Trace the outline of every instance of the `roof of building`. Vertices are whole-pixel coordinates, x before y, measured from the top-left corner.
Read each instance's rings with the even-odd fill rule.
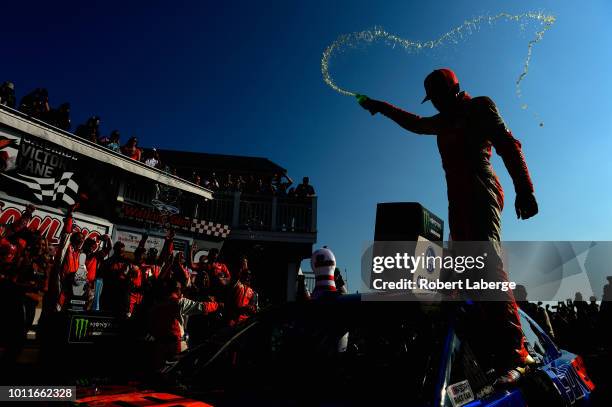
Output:
[[[272,175],[276,173],[286,173],[286,169],[266,158],[218,154],[158,149],[157,150],[163,163],[175,168],[181,173],[181,169],[200,172],[204,174],[212,172],[237,174],[248,173],[268,174]]]
[[[150,167],[141,162],[135,161],[121,154],[112,151],[104,147],[75,136],[70,133],[54,127],[40,120],[30,117],[19,111],[0,105],[0,126],[16,130],[60,146],[86,157],[103,162],[107,164],[163,184],[189,192],[207,199],[213,199],[211,191],[184,179],[168,174],[155,168]]]

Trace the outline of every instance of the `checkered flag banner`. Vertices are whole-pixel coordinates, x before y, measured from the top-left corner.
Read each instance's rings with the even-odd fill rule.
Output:
[[[228,225],[206,221],[204,220],[192,219],[191,227],[188,229],[192,232],[200,234],[204,234],[217,237],[225,238],[230,233],[230,229]]]
[[[36,198],[42,203],[50,203],[62,201],[69,205],[73,205],[77,197],[79,187],[73,178],[74,172],[65,172],[58,178],[39,178],[16,173],[12,175],[2,174],[6,177],[29,187]]]

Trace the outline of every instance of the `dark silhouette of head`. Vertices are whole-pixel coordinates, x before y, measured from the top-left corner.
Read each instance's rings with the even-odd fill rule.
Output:
[[[218,257],[219,253],[219,250],[215,248],[211,248],[208,253],[207,258],[209,263],[212,263],[216,261]]]
[[[241,270],[239,275],[239,279],[243,284],[250,285],[252,276],[251,272],[247,269],[243,270]]]
[[[137,263],[141,262],[142,259],[146,251],[147,250],[143,247],[138,247],[134,252],[134,262]]]
[[[110,142],[118,143],[120,139],[120,134],[118,130],[113,130],[110,135],[109,138]]]
[[[70,242],[74,248],[80,248],[83,243],[84,239],[83,233],[79,231],[77,232],[73,232],[71,236],[70,237]]]
[[[180,252],[177,252],[174,258],[174,263],[177,265],[183,265],[185,262],[185,257],[183,252],[179,251]]]
[[[147,262],[151,264],[153,264],[156,260],[158,255],[158,251],[156,248],[152,247],[148,249],[147,256]]]
[[[527,300],[527,291],[525,286],[521,285],[517,285],[513,292],[515,299],[518,302],[526,302]]]
[[[91,254],[95,251],[97,244],[96,240],[93,238],[87,238],[83,243],[82,250],[86,255],[90,255]]]
[[[118,241],[114,244],[113,249],[113,255],[119,257],[121,257],[123,254],[125,246],[122,242]]]
[[[182,284],[178,281],[174,279],[172,279],[167,281],[164,285],[163,290],[164,293],[166,298],[169,298],[174,297],[178,299],[182,298]]]
[[[454,72],[446,67],[441,69],[437,69],[430,73],[424,80],[424,84],[426,95],[422,102],[430,100],[436,109],[441,113],[447,113],[452,111],[456,106],[459,99],[460,89],[459,82]]]

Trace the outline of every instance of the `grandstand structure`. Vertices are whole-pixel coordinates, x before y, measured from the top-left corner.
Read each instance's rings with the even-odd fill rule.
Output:
[[[144,233],[149,235],[147,246],[161,247],[168,228],[175,230],[175,249],[189,255],[192,244],[197,244],[196,260],[213,247],[221,249],[222,257],[232,269],[243,255],[248,257],[255,284],[265,302],[277,302],[294,299],[296,278],[301,261],[310,256],[317,233],[316,224],[317,198],[283,198],[275,196],[251,195],[238,192],[215,192],[180,177],[146,165],[5,106],[0,106],[0,224],[11,223],[29,202],[37,208],[29,227],[36,228],[53,244],[57,244],[62,227],[65,208],[76,200],[82,202],[75,216],[75,226],[89,236],[109,234],[113,240],[125,242],[127,252],[133,252]],[[265,158],[161,150],[162,160],[179,169],[179,173],[230,171],[236,174],[251,173],[270,176],[287,170]]]

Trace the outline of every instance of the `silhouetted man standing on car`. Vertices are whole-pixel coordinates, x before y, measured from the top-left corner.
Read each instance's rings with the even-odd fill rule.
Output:
[[[459,81],[451,69],[437,69],[428,75],[424,82],[426,95],[422,103],[430,100],[439,113],[430,117],[422,117],[405,111],[385,102],[359,96],[359,103],[372,114],[380,113],[396,122],[405,129],[418,134],[436,135],[438,147],[446,177],[449,206],[449,224],[452,241],[500,242],[501,238],[501,213],[503,206],[503,190],[490,162],[492,146],[501,157],[512,178],[516,193],[515,208],[518,219],[527,219],[538,213],[538,207],[533,187],[519,141],[515,139],[501,117],[494,102],[488,97],[471,97],[465,92],[460,91]],[[488,342],[495,348],[497,368],[501,370],[500,383],[512,383],[518,379],[525,366],[531,359],[526,351],[515,300],[510,291],[505,301],[478,304],[489,328]],[[503,269],[500,258],[494,278],[507,281],[507,275]]]

